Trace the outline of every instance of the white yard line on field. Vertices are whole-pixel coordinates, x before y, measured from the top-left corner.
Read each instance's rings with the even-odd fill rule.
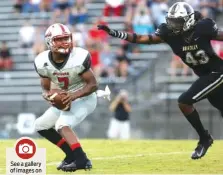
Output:
[[[121,159],[125,159],[138,157],[153,156],[159,155],[160,156],[172,155],[183,154],[188,154],[191,152],[165,152],[167,153],[162,152],[159,152],[155,153],[146,153],[142,154],[128,155],[119,155],[115,156],[103,157],[96,157],[91,159],[94,160],[108,160]],[[48,165],[46,166],[56,165],[60,163],[61,162],[51,162],[46,164]]]

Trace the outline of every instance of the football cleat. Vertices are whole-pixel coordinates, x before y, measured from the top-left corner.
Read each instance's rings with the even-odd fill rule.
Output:
[[[92,169],[92,164],[90,160],[86,160],[85,164],[84,162],[82,162],[72,161],[72,162],[68,164],[66,163],[63,165],[62,170],[66,172],[73,172],[77,170],[86,170],[84,171]]]
[[[73,160],[70,159],[70,158],[66,156],[62,162],[57,166],[57,170],[61,170],[63,166],[72,162]]]
[[[211,135],[210,135],[207,130],[207,137],[204,139],[200,139],[200,141],[198,143],[197,147],[196,147],[194,152],[192,154],[191,158],[194,159],[199,159],[203,157],[206,153],[209,148],[213,143],[213,139]]]

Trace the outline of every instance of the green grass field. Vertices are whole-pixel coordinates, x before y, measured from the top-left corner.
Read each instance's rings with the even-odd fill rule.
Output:
[[[213,145],[209,150],[205,157],[199,160],[191,160],[190,157],[192,151],[196,145],[197,141],[178,140],[174,141],[156,140],[135,140],[125,141],[103,140],[82,140],[82,145],[89,158],[93,161],[93,169],[90,171],[78,171],[74,174],[82,173],[80,174],[223,174],[223,141],[215,141]],[[56,168],[57,164],[64,158],[64,154],[55,146],[44,140],[37,140],[37,144],[39,148],[47,148],[47,174],[66,174],[61,171],[57,171]],[[13,147],[15,140],[1,140],[0,143],[1,158],[0,163],[0,174],[5,173],[5,149],[8,147]]]

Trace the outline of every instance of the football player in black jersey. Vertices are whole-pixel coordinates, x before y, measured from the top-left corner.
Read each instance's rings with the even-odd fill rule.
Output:
[[[178,98],[178,104],[181,111],[189,122],[197,132],[200,138],[197,146],[191,157],[193,159],[198,159],[204,156],[209,148],[213,143],[213,139],[207,130],[205,130],[202,124],[198,113],[193,104],[203,99],[207,98],[211,104],[219,110],[223,115],[223,61],[217,56],[212,48],[210,41],[213,40],[223,40],[223,33],[218,29],[216,24],[212,19],[202,18],[201,14],[197,12],[188,4],[184,2],[177,2],[170,7],[166,19],[166,23],[161,24],[153,35],[138,35],[134,33],[132,34],[111,29],[107,26],[103,25],[99,25],[97,29],[106,31],[111,36],[126,40],[133,43],[144,44],[150,44],[167,43],[172,49],[175,54],[179,56],[186,65],[193,69],[194,73],[198,75],[199,78],[191,85],[191,87]]]

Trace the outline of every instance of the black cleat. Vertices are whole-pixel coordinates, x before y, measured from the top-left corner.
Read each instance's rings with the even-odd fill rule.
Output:
[[[70,163],[69,164],[65,163],[62,168],[63,171],[68,172],[73,172],[77,170],[88,170],[92,169],[92,164],[90,160],[86,160],[85,162],[81,162],[73,161]]]
[[[88,170],[90,171],[92,168],[92,162],[89,160],[88,159],[85,165],[85,171]]]
[[[191,158],[194,159],[199,159],[204,156],[209,148],[213,143],[213,139],[211,135],[207,132],[207,136],[206,138],[199,141],[197,147],[196,147],[194,152],[192,154]]]
[[[61,170],[63,166],[68,164],[72,162],[73,160],[67,157],[65,157],[63,161],[57,166],[57,170]]]
[[[61,170],[62,168],[66,163],[66,161],[64,160],[57,166],[57,170]]]
[[[66,161],[61,168],[62,171],[67,172],[73,172],[77,170],[77,165],[76,167],[75,161],[74,161],[70,163],[66,163]]]

